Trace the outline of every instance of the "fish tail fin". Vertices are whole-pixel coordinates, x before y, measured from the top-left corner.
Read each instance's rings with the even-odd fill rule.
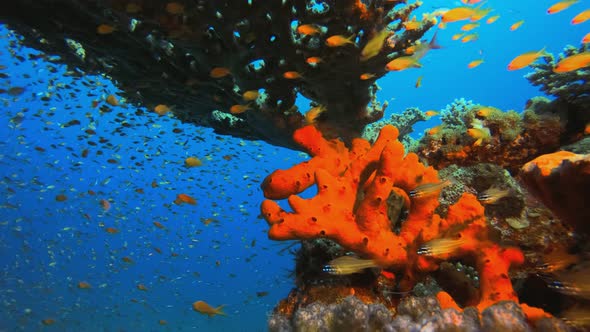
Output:
[[[216,308],[215,309],[216,314],[221,315],[227,316],[227,314],[221,310],[225,307],[225,305],[221,305]]]
[[[430,42],[429,43],[429,49],[441,49],[442,47],[439,43],[438,45],[437,39],[438,29],[437,29],[434,34]]]

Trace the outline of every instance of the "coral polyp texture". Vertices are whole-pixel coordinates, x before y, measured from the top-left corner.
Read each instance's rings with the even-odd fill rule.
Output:
[[[480,163],[493,163],[508,170],[515,175],[525,163],[540,155],[557,151],[562,143],[576,139],[583,131],[584,118],[579,114],[572,115],[569,111],[563,113],[561,104],[549,101],[543,98],[532,98],[524,112],[520,114],[512,110],[504,111],[494,107],[475,104],[464,100],[457,100],[441,111],[442,124],[427,131],[416,148],[416,152],[438,170],[451,165],[468,166]]]
[[[435,169],[422,164],[415,153],[405,154],[403,146],[397,139],[399,133],[394,126],[384,126],[372,147],[365,139],[354,139],[349,149],[340,140],[323,138],[320,132],[311,125],[295,131],[295,140],[305,148],[312,158],[287,170],[278,170],[267,177],[262,185],[265,197],[275,199],[287,198],[292,212],[285,211],[274,200],[264,200],[261,206],[262,215],[270,225],[269,238],[278,240],[329,238],[347,250],[374,261],[380,267],[398,274],[400,289],[408,290],[428,272],[436,270],[441,262],[459,259],[468,261],[477,267],[480,282],[479,293],[465,303],[481,310],[499,301],[506,300],[518,301],[509,277],[510,266],[523,263],[525,257],[518,248],[501,246],[488,239],[488,229],[483,207],[474,195],[465,192],[454,204],[449,206],[447,214],[443,217],[434,212],[439,205],[438,195],[445,182],[440,180]],[[296,195],[313,185],[317,185],[317,195],[307,200]],[[445,306],[457,307],[449,297],[441,294]],[[418,254],[420,248],[430,247],[434,250],[430,253]],[[446,241],[447,245],[434,244],[438,241]],[[530,310],[536,318],[540,317],[538,312]]]
[[[387,73],[386,64],[394,59],[405,55],[405,49],[418,44],[426,31],[436,23],[436,18],[430,14],[420,21],[413,21],[411,30],[405,26],[414,10],[420,6],[420,2],[374,0],[370,1],[348,0],[314,2],[301,0],[270,1],[179,1],[159,0],[135,2],[116,0],[97,1],[55,0],[25,0],[0,3],[0,21],[23,36],[22,43],[53,55],[48,60],[67,63],[73,69],[70,75],[105,74],[114,81],[128,102],[151,109],[160,104],[170,105],[172,113],[183,121],[214,128],[216,132],[293,148],[292,132],[306,124],[305,110],[298,110],[294,103],[298,93],[323,106],[321,114],[307,119],[316,123],[324,133],[350,139],[359,135],[364,126],[382,117],[384,108],[375,99],[377,88],[374,82]]]

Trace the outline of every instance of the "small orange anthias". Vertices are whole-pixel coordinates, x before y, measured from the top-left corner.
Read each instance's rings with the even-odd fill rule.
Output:
[[[262,186],[266,199],[261,206],[262,214],[270,226],[269,237],[275,240],[329,238],[348,250],[371,260],[373,264],[400,276],[399,285],[404,290],[410,289],[426,273],[437,270],[441,262],[455,259],[468,258],[474,261],[479,274],[480,285],[478,297],[467,303],[481,310],[499,301],[508,300],[519,302],[508,274],[511,265],[523,263],[524,257],[519,248],[503,247],[490,240],[483,207],[474,195],[465,192],[455,204],[449,206],[445,219],[434,212],[439,205],[439,192],[453,180],[440,181],[436,170],[420,163],[415,153],[405,154],[403,146],[397,139],[399,130],[392,126],[383,127],[378,138],[372,146],[364,139],[354,139],[349,149],[341,140],[326,140],[314,126],[307,126],[295,131],[294,140],[305,149],[313,158],[286,170],[277,170],[265,179]],[[408,213],[398,232],[393,229],[400,216],[390,207],[393,201],[400,202]],[[530,321],[549,316],[542,310],[522,304],[522,308]],[[437,294],[442,306],[459,308],[449,293],[441,292]],[[305,200],[296,195],[314,184],[318,187],[317,196]],[[287,198],[293,212],[284,211],[274,200]]]

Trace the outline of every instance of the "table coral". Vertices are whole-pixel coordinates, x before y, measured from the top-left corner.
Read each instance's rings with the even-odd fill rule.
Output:
[[[304,110],[298,110],[294,103],[298,93],[326,109],[315,121],[324,133],[347,138],[358,136],[365,125],[380,119],[385,107],[376,102],[376,80],[387,73],[386,63],[404,55],[406,49],[419,44],[422,37],[437,21],[436,15],[426,15],[419,22],[412,19],[412,13],[421,6],[421,2],[373,0],[304,1],[300,0],[270,1],[241,1],[229,0],[207,1],[165,0],[137,1],[115,0],[93,1],[67,0],[24,0],[0,3],[0,20],[23,37],[19,41],[28,46],[56,56],[48,59],[68,64],[75,71],[73,75],[106,74],[115,82],[128,102],[152,108],[159,104],[174,105],[172,113],[183,121],[214,128],[216,132],[248,139],[260,139],[275,145],[297,148],[292,139],[292,131],[305,125]],[[334,48],[326,42],[332,37],[346,39],[346,43]],[[418,25],[413,29],[406,29],[404,24],[411,21]],[[245,97],[256,91],[259,98]],[[99,25],[108,29],[97,32]]]
[[[441,261],[463,259],[474,263],[479,273],[480,285],[478,297],[470,300],[469,305],[477,306],[480,310],[501,300],[519,301],[508,276],[509,266],[521,264],[524,260],[522,252],[516,248],[504,248],[488,239],[488,229],[483,207],[474,195],[465,193],[449,208],[446,216],[442,217],[434,212],[439,205],[438,192],[422,195],[409,195],[411,191],[429,184],[440,184],[437,171],[422,164],[415,153],[405,154],[402,144],[397,140],[398,132],[394,126],[385,126],[372,147],[365,139],[355,139],[349,149],[339,140],[326,140],[313,125],[296,130],[294,139],[306,149],[313,158],[287,170],[278,170],[267,177],[262,186],[265,196],[274,199],[288,198],[288,202],[293,212],[284,211],[274,200],[264,200],[261,206],[261,213],[270,225],[269,238],[277,240],[328,238],[336,242],[346,249],[373,260],[386,270],[401,272],[400,288],[408,290],[426,273],[437,269]],[[431,255],[418,255],[418,248],[431,245],[435,239],[448,239],[457,240],[457,246]],[[408,216],[403,219],[400,213],[392,213],[390,202],[396,201],[393,197],[400,197]],[[315,184],[318,190],[317,195],[309,199],[304,199],[296,195]],[[401,222],[399,233],[394,229]]]

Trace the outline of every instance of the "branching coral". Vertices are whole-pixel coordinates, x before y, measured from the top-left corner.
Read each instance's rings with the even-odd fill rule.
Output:
[[[288,170],[278,170],[267,177],[262,186],[266,197],[274,199],[287,198],[293,212],[284,211],[275,201],[265,200],[261,206],[261,213],[270,225],[269,237],[276,240],[328,238],[338,243],[346,249],[373,260],[382,267],[392,271],[401,271],[400,288],[409,289],[425,273],[437,269],[440,262],[453,259],[464,259],[473,262],[478,269],[480,280],[479,296],[468,303],[482,309],[500,300],[518,300],[508,277],[508,270],[512,264],[522,264],[524,257],[518,248],[503,248],[487,238],[488,228],[483,208],[473,194],[463,194],[456,203],[450,206],[444,218],[434,212],[438,205],[438,190],[425,194],[409,195],[410,191],[439,185],[439,179],[435,170],[420,163],[416,154],[410,153],[405,156],[402,144],[397,140],[398,130],[390,125],[384,127],[373,146],[363,139],[354,139],[350,150],[340,140],[326,140],[315,127],[307,126],[295,132],[295,140],[304,147],[313,158]],[[303,199],[296,195],[314,184],[318,187],[317,195],[309,199]],[[398,201],[393,197],[400,197],[408,216],[403,220],[398,209],[393,209],[389,202]],[[438,246],[445,241],[445,250],[437,250],[425,255],[419,255],[417,250],[421,247]],[[400,232],[395,231],[395,226],[401,222]]]
[[[324,133],[349,139],[358,136],[364,126],[380,118],[384,108],[375,102],[375,80],[386,74],[386,63],[405,54],[404,50],[415,44],[437,22],[433,16],[427,16],[415,27],[407,30],[404,25],[421,2],[370,0],[307,1],[303,0],[273,1],[178,1],[160,0],[134,2],[121,0],[89,1],[65,0],[25,0],[0,4],[0,20],[23,35],[23,43],[51,54],[59,54],[60,60],[89,73],[107,73],[123,91],[128,101],[152,108],[159,104],[175,105],[172,110],[176,116],[184,121],[215,128],[217,132],[252,139],[261,139],[273,144],[296,148],[292,141],[292,132],[305,124],[304,117],[294,105],[298,92],[326,109],[315,121]],[[375,36],[384,36],[369,54],[362,52]],[[349,41],[335,47],[326,41],[335,36]],[[256,100],[244,99],[244,92],[258,91],[261,95]],[[237,110],[244,113],[232,114],[231,108],[237,104]],[[101,25],[107,26],[101,33],[96,30]],[[308,32],[297,30],[302,26],[307,26]]]

